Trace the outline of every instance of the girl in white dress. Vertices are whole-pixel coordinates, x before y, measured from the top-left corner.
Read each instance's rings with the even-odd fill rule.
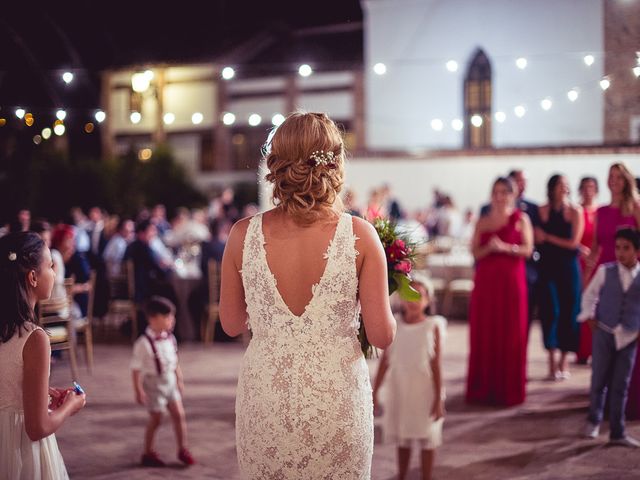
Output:
[[[389,305],[386,260],[380,240],[371,224],[342,212],[338,195],[343,184],[344,154],[343,140],[335,124],[325,114],[293,113],[276,129],[265,159],[277,204],[275,209],[240,221],[232,229],[223,257],[220,314],[222,326],[233,337],[251,328],[252,338],[245,354],[239,376],[236,401],[236,439],[239,464],[243,477],[252,479],[369,480],[373,447],[373,404],[368,369],[357,338],[360,309],[370,343],[384,349],[393,341],[396,325]]]
[[[413,275],[412,287],[421,293],[421,300],[414,302],[402,301],[400,319],[395,340],[382,356],[374,385],[374,408],[378,410],[378,392],[386,376],[386,387],[387,394],[383,400],[384,411],[383,429],[385,440],[398,445],[398,479],[404,479],[408,470],[412,444],[417,444],[421,450],[422,471],[423,479],[430,479],[434,460],[434,451],[442,442],[442,430],[444,415],[444,390],[442,384],[441,355],[446,329],[446,320],[441,316],[429,314],[433,290],[429,280],[417,274]]]
[[[53,287],[55,274],[49,249],[38,235],[32,232],[19,232],[0,238],[0,479],[41,480],[55,480],[68,478],[62,457],[58,449],[54,433],[68,417],[83,407],[85,403],[85,395],[49,387],[50,347],[47,334],[37,325],[34,309],[37,301],[49,298]]]

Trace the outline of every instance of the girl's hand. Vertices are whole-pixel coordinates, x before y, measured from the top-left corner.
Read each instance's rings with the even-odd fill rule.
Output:
[[[136,402],[141,405],[145,406],[147,402],[146,394],[145,393],[142,389],[138,389],[137,391],[136,389]]]
[[[181,380],[180,379],[177,383],[178,389],[181,396],[184,396],[184,382]]]
[[[51,387],[49,387],[48,392],[50,398],[49,405],[49,409],[54,410],[60,407],[66,395],[67,390]]]
[[[84,407],[86,403],[86,394],[78,394],[72,389],[66,392],[62,405],[69,405],[70,411],[70,415],[74,415],[76,413]]]
[[[445,412],[444,403],[441,398],[434,403],[434,404],[431,411],[431,415],[434,419],[435,420],[439,420],[439,419],[444,417],[445,416]]]

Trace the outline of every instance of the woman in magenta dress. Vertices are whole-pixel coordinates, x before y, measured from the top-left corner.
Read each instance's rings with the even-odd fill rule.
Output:
[[[533,233],[528,215],[514,208],[514,186],[507,178],[498,178],[493,184],[490,213],[478,220],[472,242],[472,249],[476,261],[475,286],[471,297],[469,321],[470,325],[470,348],[466,398],[468,402],[504,406],[517,405],[525,401],[527,328],[528,322],[527,286],[525,272],[525,259],[532,254]]]
[[[634,176],[624,163],[615,163],[610,167],[607,185],[611,194],[611,203],[598,209],[596,214],[595,225],[595,235],[590,256],[586,265],[594,271],[601,264],[615,261],[615,234],[618,228],[625,226],[636,228],[640,225],[640,208]],[[640,419],[640,362],[637,356],[629,388],[626,412],[626,419],[631,420]]]
[[[598,207],[596,201],[599,189],[597,178],[588,176],[581,179],[578,190],[581,198],[580,204],[583,210],[584,228],[581,240],[579,263],[582,274],[583,290],[588,285],[590,278],[586,278],[587,260],[590,254],[595,232],[595,218]],[[591,355],[592,343],[591,329],[586,322],[581,324],[580,331],[580,339],[579,348],[577,354],[577,361],[581,364],[586,364]]]

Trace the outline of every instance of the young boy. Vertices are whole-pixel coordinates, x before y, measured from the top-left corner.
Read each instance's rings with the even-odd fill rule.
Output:
[[[602,419],[607,389],[609,389],[610,415],[610,444],[636,448],[640,447],[640,442],[626,434],[624,414],[630,378],[635,361],[640,320],[640,265],[637,259],[640,246],[640,237],[637,231],[630,228],[622,228],[615,234],[615,253],[617,261],[600,266],[583,295],[581,312],[578,321],[587,321],[593,332],[592,371],[589,414],[584,433],[588,438],[597,438]]]
[[[178,459],[189,466],[196,462],[186,447],[186,421],[181,397],[184,388],[181,371],[178,364],[176,339],[172,333],[175,322],[175,306],[164,297],[154,296],[147,302],[146,309],[148,324],[146,331],[137,340],[134,345],[131,366],[133,377],[133,384],[137,403],[147,407],[150,417],[146,428],[144,450],[141,461],[143,466],[162,467],[166,465],[153,449],[154,436],[161,422],[164,409],[168,408],[173,424],[178,445]]]

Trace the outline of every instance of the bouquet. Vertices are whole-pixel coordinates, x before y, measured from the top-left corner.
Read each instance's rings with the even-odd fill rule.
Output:
[[[414,265],[415,245],[407,236],[398,231],[396,224],[387,219],[375,218],[373,224],[384,248],[387,262],[389,294],[398,293],[403,300],[416,301],[420,300],[420,294],[410,286],[411,278],[410,273]],[[366,358],[372,358],[375,349],[368,341],[362,318],[358,335],[362,351]]]

